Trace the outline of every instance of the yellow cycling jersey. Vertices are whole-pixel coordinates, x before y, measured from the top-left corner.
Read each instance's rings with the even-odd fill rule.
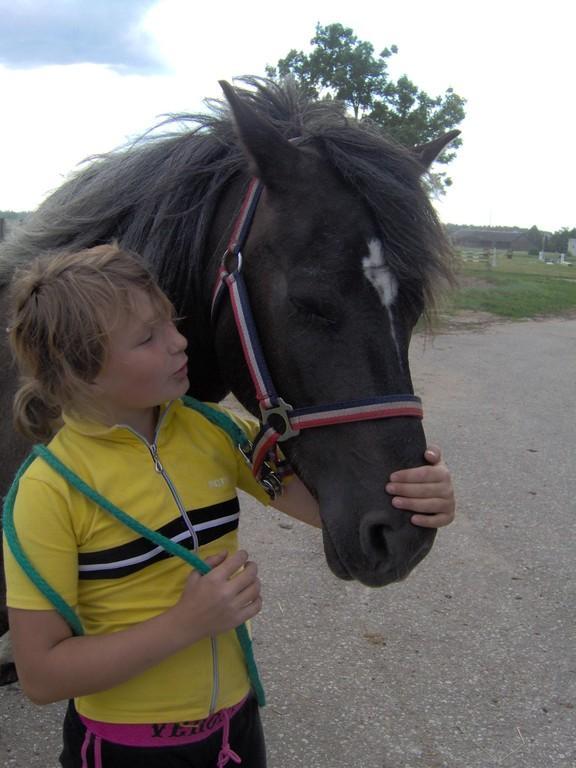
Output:
[[[235,488],[240,488],[267,504],[267,496],[227,434],[178,400],[162,409],[153,445],[128,427],[120,425],[109,427],[65,417],[65,424],[48,445],[56,456],[96,491],[142,523],[206,557],[225,550],[231,553],[237,550],[237,533],[240,510]],[[38,457],[21,478],[14,508],[15,527],[25,553],[44,578],[75,608],[88,635],[105,634],[120,631],[164,612],[178,601],[191,567],[130,530],[74,488]],[[113,723],[149,723],[204,719],[210,712],[234,705],[248,693],[249,683],[244,657],[234,631],[197,642],[128,681],[105,691],[76,698],[77,711],[88,718]],[[4,543],[8,607],[43,611],[53,608],[21,569]],[[229,413],[252,438],[258,426]]]

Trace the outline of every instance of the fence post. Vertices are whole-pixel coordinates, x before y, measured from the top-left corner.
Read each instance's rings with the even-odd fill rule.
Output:
[[[4,239],[5,235],[5,219],[0,217],[0,242]]]

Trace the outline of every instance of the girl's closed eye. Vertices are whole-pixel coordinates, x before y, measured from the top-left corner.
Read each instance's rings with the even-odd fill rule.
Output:
[[[150,329],[144,334],[138,343],[138,347],[148,343],[152,341],[153,337],[153,329]]]

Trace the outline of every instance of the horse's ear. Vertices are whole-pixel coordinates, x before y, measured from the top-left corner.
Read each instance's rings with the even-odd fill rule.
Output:
[[[413,149],[416,155],[423,167],[427,170],[446,146],[462,133],[458,130],[453,130],[425,144],[417,146]]]
[[[300,151],[286,139],[279,132],[272,124],[255,112],[246,101],[240,98],[232,86],[227,81],[219,81],[231,110],[236,126],[239,137],[243,145],[249,164],[252,175],[260,179],[268,189],[283,188],[294,177],[294,173],[300,159]]]

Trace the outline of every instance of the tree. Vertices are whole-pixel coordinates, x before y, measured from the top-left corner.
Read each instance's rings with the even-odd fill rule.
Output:
[[[280,79],[291,74],[309,96],[316,98],[327,98],[342,101],[351,109],[356,119],[368,120],[382,130],[385,134],[410,147],[425,143],[458,125],[464,118],[465,100],[449,87],[442,96],[432,97],[420,89],[404,74],[395,82],[388,77],[387,60],[399,50],[393,44],[375,57],[372,43],[358,40],[352,29],[339,24],[333,24],[323,27],[319,23],[311,42],[313,49],[309,55],[293,49],[274,67],[266,67],[269,77]],[[436,174],[434,187],[439,191],[452,183],[444,174]],[[449,163],[455,156],[455,151],[446,151],[437,159],[441,163]],[[454,150],[461,143],[457,138],[452,144]]]
[[[544,235],[535,224],[528,231],[526,235],[529,245],[528,253],[531,255],[536,255],[543,249]]]
[[[552,235],[547,238],[547,248],[550,252],[567,253],[568,249],[568,240],[576,238],[576,228],[571,229],[563,228],[553,233]]]
[[[352,108],[356,118],[373,106],[374,98],[383,91],[387,82],[387,68],[386,59],[398,51],[395,45],[383,50],[375,59],[373,46],[369,42],[359,41],[351,29],[338,24],[322,27],[318,24],[316,28],[316,34],[311,41],[315,48],[308,57],[301,51],[291,50],[284,59],[279,60],[277,68],[267,67],[268,73],[271,77],[293,75],[310,95],[315,98],[321,97],[320,89],[327,89],[333,98],[344,102]]]

